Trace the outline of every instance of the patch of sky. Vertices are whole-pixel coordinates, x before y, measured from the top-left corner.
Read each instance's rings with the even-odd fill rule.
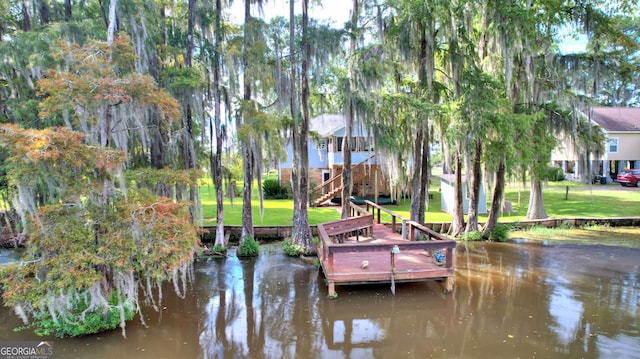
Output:
[[[586,47],[588,40],[586,34],[581,32],[572,24],[567,24],[560,29],[558,33],[558,37],[559,42],[558,47],[561,54],[565,54],[582,53],[586,51]]]

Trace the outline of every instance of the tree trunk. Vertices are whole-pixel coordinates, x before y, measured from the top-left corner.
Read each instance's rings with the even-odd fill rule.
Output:
[[[242,232],[240,242],[242,245],[247,237],[254,238],[254,233],[252,211],[252,190],[253,174],[252,172],[255,164],[253,154],[250,148],[250,145],[246,143],[242,143],[241,145],[243,156],[243,171],[244,175],[243,196],[242,221]]]
[[[452,213],[452,223],[450,232],[453,237],[457,236],[464,231],[464,226],[463,197],[462,190],[462,165],[459,153],[456,149],[455,158],[455,175],[456,177],[454,187],[454,201]]]
[[[22,21],[21,23],[23,32],[27,32],[31,30],[31,24],[29,10],[28,8],[28,4],[26,0],[23,0],[22,5]]]
[[[478,229],[478,211],[480,192],[482,177],[481,164],[482,146],[481,141],[476,139],[475,142],[475,150],[471,172],[471,176],[469,196],[469,203],[468,218],[466,228],[466,232],[477,231]]]
[[[414,172],[412,180],[412,198],[410,215],[411,219],[420,223],[424,223],[425,217],[425,206],[428,194],[429,178],[429,161],[428,156],[430,136],[429,137],[428,119],[422,118],[425,116],[418,113],[417,118],[418,122],[417,127],[416,141],[414,149]],[[433,73],[433,48],[431,30],[424,28],[422,21],[417,22],[420,39],[419,57],[418,66],[418,79],[420,86],[431,92]]]
[[[343,187],[342,192],[342,219],[349,218],[350,214],[350,198],[352,194],[353,187],[351,153],[352,129],[356,112],[356,108],[355,101],[353,97],[354,87],[354,73],[356,45],[356,37],[355,32],[357,31],[359,11],[359,0],[353,0],[353,6],[351,22],[351,30],[353,33],[350,40],[348,71],[348,77],[346,105],[345,132],[342,145],[343,157],[342,183]]]
[[[167,148],[166,144],[170,142],[168,126],[158,114],[153,114],[150,122],[151,124],[150,129],[151,133],[150,150],[150,159],[152,168],[157,169],[162,169],[167,166],[168,158]],[[172,198],[172,191],[166,183],[158,182],[156,184],[155,193],[158,195]]]
[[[308,220],[308,191],[309,187],[308,182],[309,163],[308,148],[309,120],[309,93],[308,66],[311,54],[311,50],[308,38],[308,0],[303,0],[302,5],[303,9],[302,16],[303,55],[301,67],[301,100],[302,118],[300,134],[300,155],[301,169],[299,178],[300,184],[299,213],[297,217],[298,222],[292,237],[293,243],[303,246],[305,249],[305,254],[315,254],[317,251],[314,244]]]
[[[496,173],[496,177],[489,216],[486,224],[483,230],[483,237],[488,238],[490,234],[494,229],[501,214],[501,210],[503,202],[505,183],[506,168],[504,155],[501,155],[498,169]]]
[[[64,20],[68,22],[68,21],[72,19],[72,7],[71,0],[64,0]]]
[[[291,118],[293,122],[293,128],[291,132],[293,152],[291,171],[291,183],[293,195],[293,206],[292,237],[298,230],[299,221],[298,217],[301,211],[299,170],[300,152],[299,130],[297,96],[297,73],[296,68],[297,64],[295,54],[295,21],[294,0],[290,0],[289,5],[290,14],[289,35],[290,75],[290,84],[291,88],[290,107]]]
[[[185,130],[183,138],[185,169],[196,169],[193,127],[193,118],[191,98],[190,93],[185,97],[186,107],[184,122]],[[197,0],[189,0],[188,5],[188,12],[187,35],[185,59],[185,68],[192,68],[192,62],[194,47],[193,32],[195,25],[195,5]],[[189,199],[191,203],[190,207],[191,221],[194,222],[196,218],[197,192],[197,187],[190,183],[189,188]]]
[[[531,186],[530,193],[529,204],[527,213],[526,218],[529,220],[539,219],[543,219],[547,218],[542,195],[542,184],[541,180],[536,177],[532,175],[530,182]]]
[[[420,222],[420,212],[422,207],[420,204],[422,188],[421,184],[422,174],[422,163],[423,165],[422,157],[424,130],[422,126],[418,124],[415,141],[414,149],[412,185],[411,192],[410,215],[410,219],[413,221]]]
[[[244,177],[243,196],[242,221],[242,232],[240,240],[240,245],[244,244],[244,240],[248,237],[254,238],[254,233],[252,211],[252,193],[253,171],[255,164],[254,155],[251,146],[251,140],[250,135],[240,142],[243,158],[243,173]],[[250,0],[245,0],[244,23],[245,31],[242,60],[244,73],[243,80],[244,95],[243,93],[244,109],[241,115],[241,120],[244,124],[248,124],[248,115],[246,110],[252,98],[250,77],[248,76],[250,65],[248,57],[250,49],[252,45],[251,38],[251,6]]]
[[[216,204],[217,208],[216,227],[216,234],[214,247],[226,249],[227,245],[224,232],[224,203],[222,162],[223,142],[221,104],[220,80],[221,74],[221,70],[220,47],[222,43],[222,29],[221,25],[222,9],[221,0],[216,0],[215,34],[214,73],[213,89],[214,93],[214,122],[216,141],[216,149],[211,166],[214,177],[213,180],[216,191]]]
[[[110,0],[109,6],[108,17],[107,40],[107,42],[110,46],[113,42],[116,30],[116,1],[118,0]]]
[[[428,124],[425,124],[425,133],[422,140],[421,175],[420,187],[421,189],[420,193],[418,217],[418,223],[425,223],[425,213],[427,209],[426,205],[428,197],[428,191],[430,179],[429,157],[429,144],[430,140],[429,129]]]
[[[353,118],[354,109],[350,99],[348,99],[349,104],[347,114],[345,121],[345,133],[342,144],[343,158],[342,183],[343,187],[341,196],[342,200],[342,211],[341,218],[345,219],[350,217],[350,200],[353,190],[351,154],[351,131],[353,124]]]
[[[44,26],[50,22],[50,13],[49,6],[47,2],[47,0],[40,0],[38,1],[38,5],[40,16],[40,24]]]

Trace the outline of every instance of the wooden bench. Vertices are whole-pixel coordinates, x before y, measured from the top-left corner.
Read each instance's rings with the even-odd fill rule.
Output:
[[[333,238],[333,243],[343,243],[345,238],[348,238],[354,231],[356,235],[356,241],[359,241],[360,230],[364,230],[364,234],[368,237],[373,237],[373,215],[353,217],[336,221],[324,223],[323,226],[328,236]]]

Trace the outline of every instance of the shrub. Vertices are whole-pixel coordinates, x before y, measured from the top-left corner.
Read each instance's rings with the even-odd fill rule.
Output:
[[[263,181],[262,186],[265,199],[286,199],[289,197],[289,193],[286,187],[280,184],[279,180],[272,178],[268,178]]]
[[[500,224],[499,224],[494,227],[493,231],[490,232],[488,238],[490,241],[503,242],[507,241],[509,238],[510,227],[506,225]]]
[[[460,237],[466,241],[480,241],[483,239],[482,232],[478,231],[479,230],[475,230],[467,233],[463,233],[458,237]]]
[[[290,240],[287,240],[283,242],[283,249],[285,253],[289,256],[293,257],[297,257],[303,255],[305,252],[305,248],[302,246],[294,243]]]
[[[121,324],[120,310],[116,307],[117,301],[117,295],[114,293],[109,301],[109,306],[106,311],[101,305],[89,311],[89,304],[86,298],[76,299],[71,304],[75,309],[63,318],[58,317],[56,321],[48,310],[42,310],[34,313],[33,321],[29,325],[18,328],[16,330],[33,329],[36,335],[43,336],[54,335],[59,338],[68,337],[74,337],[97,333],[114,329]],[[132,320],[136,312],[134,303],[124,303],[123,307],[124,321]]]
[[[259,252],[259,242],[254,239],[255,238],[250,237],[246,237],[243,241],[238,248],[237,255],[241,257],[253,257],[258,256]]]
[[[565,175],[563,169],[559,167],[549,167],[545,176],[545,180],[546,179],[550,181],[561,181],[565,180]]]

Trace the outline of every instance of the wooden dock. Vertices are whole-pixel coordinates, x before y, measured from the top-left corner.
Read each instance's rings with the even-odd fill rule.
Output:
[[[443,236],[420,224],[406,219],[370,201],[366,201],[366,210],[354,204],[350,204],[351,218],[325,223],[318,225],[318,255],[322,269],[326,277],[329,297],[336,297],[335,286],[353,284],[411,282],[430,280],[444,280],[446,292],[452,292],[454,283],[454,265],[453,261],[456,242]],[[391,215],[392,221],[389,227],[380,223],[380,212],[385,212]],[[444,260],[436,261],[438,255],[443,255]]]

